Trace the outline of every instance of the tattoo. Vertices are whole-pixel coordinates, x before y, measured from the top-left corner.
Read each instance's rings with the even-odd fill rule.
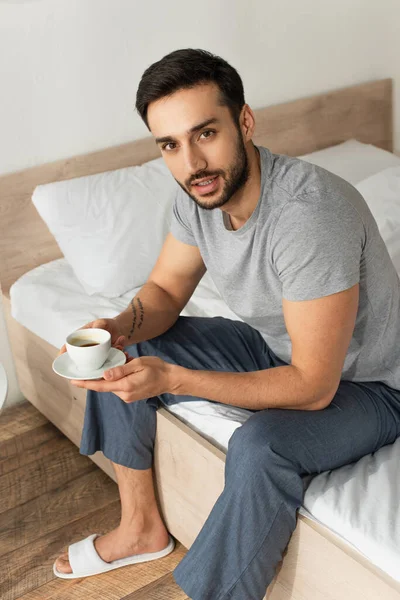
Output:
[[[134,299],[132,299],[131,304],[133,315],[133,320],[132,325],[128,338],[129,340],[133,336],[136,325],[137,313],[136,308],[134,304]]]
[[[140,329],[143,323],[144,315],[144,308],[142,303],[139,297],[132,299],[131,304],[133,316],[132,326],[130,332],[127,339],[131,339],[134,334],[136,328],[137,320],[137,310],[134,301],[136,299],[139,306],[140,315],[140,319],[138,325],[138,329]]]
[[[144,308],[142,303],[139,297],[137,299],[140,311],[140,321],[138,325],[138,329],[140,329],[143,323],[144,315]]]

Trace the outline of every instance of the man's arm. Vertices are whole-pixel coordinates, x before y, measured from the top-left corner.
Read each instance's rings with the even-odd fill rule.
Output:
[[[292,359],[290,365],[247,373],[227,373],[193,370],[168,363],[156,357],[144,357],[133,359],[125,365],[105,372],[103,381],[75,381],[74,385],[102,392],[111,391],[127,403],[165,393],[193,396],[250,409],[278,408],[304,410],[320,410],[330,405],[339,385],[344,362],[355,324],[359,298],[359,284],[347,290],[314,300],[296,301],[282,300],[286,326],[292,342]]]
[[[347,290],[314,300],[293,302],[283,299],[283,307],[285,322],[292,344],[292,356],[291,365],[250,373],[226,373],[190,370],[172,365],[170,373],[170,392],[179,395],[196,396],[223,403],[251,409],[280,408],[289,409],[320,410],[329,405],[335,394],[339,385],[344,362],[355,324],[359,298],[359,284]]]
[[[157,262],[146,283],[132,300],[128,308],[115,318],[121,332],[124,337],[126,345],[153,338],[165,332],[176,322],[180,313],[189,300],[206,270],[203,260],[197,247],[182,243],[169,234],[166,239]]]

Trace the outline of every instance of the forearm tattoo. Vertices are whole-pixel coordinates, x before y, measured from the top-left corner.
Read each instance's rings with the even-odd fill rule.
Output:
[[[144,308],[142,303],[139,297],[138,296],[137,301],[139,306],[140,314],[140,320],[138,325],[138,329],[140,329],[143,323],[144,315]]]
[[[127,339],[131,339],[134,334],[137,325],[138,329],[140,329],[143,323],[144,315],[144,308],[142,303],[139,297],[132,299],[131,304],[133,318],[132,325],[130,332]],[[136,299],[139,307],[139,323],[137,324],[138,313],[137,309],[135,305],[135,301]]]

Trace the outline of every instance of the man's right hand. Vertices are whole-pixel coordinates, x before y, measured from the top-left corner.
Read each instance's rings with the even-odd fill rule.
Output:
[[[109,318],[105,318],[101,319],[98,319],[87,324],[80,328],[81,329],[97,328],[107,330],[111,335],[111,343],[113,347],[118,347],[119,349],[123,349],[125,342],[125,336],[123,336],[116,320]],[[60,350],[58,356],[66,352],[66,348],[65,343]]]

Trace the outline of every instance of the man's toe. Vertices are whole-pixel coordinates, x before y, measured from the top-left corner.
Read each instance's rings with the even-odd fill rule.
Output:
[[[62,555],[56,560],[56,569],[60,572],[65,574],[72,573],[72,570],[70,566],[68,555],[68,553],[66,553]]]

